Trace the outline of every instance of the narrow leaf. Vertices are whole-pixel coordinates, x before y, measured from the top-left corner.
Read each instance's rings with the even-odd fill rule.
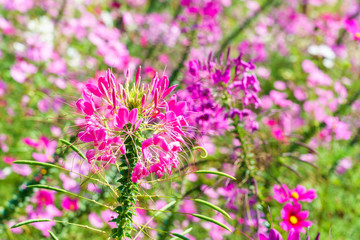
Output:
[[[185,240],[190,240],[190,239],[180,234],[176,233],[169,233],[172,235],[177,237],[175,238],[171,238],[174,239],[179,238]]]
[[[163,208],[160,209],[159,212],[156,213],[153,218],[154,218],[160,214],[164,211],[171,207],[172,206],[177,202],[175,201],[173,201],[171,202],[163,207]]]
[[[56,168],[63,169],[63,168],[54,164],[47,163],[41,162],[30,160],[16,160],[11,163],[16,164],[18,164],[33,165],[45,167],[51,167]]]
[[[193,201],[197,203],[205,205],[219,212],[230,219],[231,219],[231,218],[227,212],[219,207],[209,202],[199,199],[194,199]]]
[[[87,160],[87,159],[83,153],[73,144],[63,139],[60,139],[60,143],[61,142],[68,146],[76,152],[81,157],[85,160]]]
[[[224,224],[217,221],[216,220],[206,216],[198,214],[190,214],[193,216],[209,222],[211,222],[231,232],[231,230]]]
[[[46,163],[30,160],[16,160],[11,163],[17,164],[34,165],[36,166],[49,167],[60,169],[64,171],[74,173],[85,178],[92,180],[104,185],[108,185],[105,183],[104,183],[98,179],[93,178],[67,169],[60,166],[54,164]]]
[[[236,178],[228,174],[222,172],[209,170],[199,170],[194,173],[203,174],[212,174],[221,176],[226,177],[231,179],[236,180]]]
[[[53,232],[49,231],[48,231],[50,235],[53,240],[59,240]]]
[[[191,227],[187,229],[181,233],[181,234],[183,238],[185,234],[189,233],[192,229]],[[182,237],[179,236],[176,236],[177,233],[173,234],[175,233],[169,233],[172,234],[176,237],[174,237],[169,240],[174,240]],[[186,239],[188,239],[187,237]]]
[[[26,187],[31,188],[36,188],[52,190],[58,192],[74,196],[94,203],[104,207],[107,208],[112,209],[112,208],[108,206],[91,199],[84,197],[74,193],[68,191],[63,189],[57,188],[51,186],[38,184],[36,185],[29,185]]]
[[[50,219],[30,219],[32,220],[27,220],[16,224],[12,226],[11,227],[11,228],[15,228],[25,225],[38,222],[45,222],[54,221]]]

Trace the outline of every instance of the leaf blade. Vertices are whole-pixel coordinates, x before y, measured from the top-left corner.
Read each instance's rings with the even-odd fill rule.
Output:
[[[229,231],[230,232],[231,232],[230,228],[224,224],[219,222],[219,221],[216,220],[206,216],[198,214],[190,214],[193,216],[209,222],[211,222]]]
[[[26,225],[33,223],[40,222],[45,222],[54,221],[50,219],[31,219],[29,220],[23,221],[19,223],[15,224],[12,226],[10,227],[12,228],[16,228],[21,226]]]
[[[197,170],[199,171],[195,171],[195,173],[200,174],[212,174],[225,177],[232,179],[232,180],[236,180],[236,178],[228,174],[222,172],[209,170]]]
[[[199,199],[194,199],[193,201],[197,203],[205,205],[209,207],[222,214],[230,219],[231,219],[230,215],[224,210],[217,206],[207,201]]]

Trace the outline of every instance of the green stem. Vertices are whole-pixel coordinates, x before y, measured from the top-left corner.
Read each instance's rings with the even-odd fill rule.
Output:
[[[137,152],[141,152],[141,144],[138,139],[129,138],[124,142],[127,149],[125,157],[120,165],[120,177],[118,180],[119,185],[117,189],[121,195],[117,199],[119,206],[115,208],[115,212],[118,213],[117,219],[112,220],[117,223],[117,228],[114,228],[111,236],[115,238],[120,239],[131,238],[131,232],[133,229],[133,216],[135,213],[136,197],[139,193],[138,184],[131,182],[131,175],[134,168],[137,162]]]

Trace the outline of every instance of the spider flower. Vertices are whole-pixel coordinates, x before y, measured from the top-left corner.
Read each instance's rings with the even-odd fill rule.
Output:
[[[88,83],[82,93],[83,97],[76,102],[77,109],[83,113],[85,119],[84,128],[78,135],[79,139],[83,142],[92,144],[92,148],[85,153],[90,164],[100,160],[104,165],[108,163],[114,164],[122,156],[126,159],[126,154],[130,151],[136,152],[136,162],[130,179],[134,182],[153,173],[160,177],[167,172],[171,175],[172,169],[179,165],[179,153],[183,150],[182,146],[185,142],[183,137],[185,136],[184,129],[188,124],[184,116],[186,109],[186,102],[177,101],[176,95],[168,97],[177,86],[170,86],[167,76],[159,77],[156,73],[150,84],[142,83],[140,75],[141,69],[139,68],[136,74],[135,81],[131,82],[129,70],[126,75],[126,81],[123,85],[115,77],[109,69],[104,76],[99,77],[96,84]],[[129,144],[139,146],[129,150]]]
[[[224,62],[221,56],[219,61],[213,59],[211,53],[207,62],[202,62],[194,60],[189,61],[187,70],[184,81],[188,87],[181,95],[182,99],[186,99],[189,106],[189,124],[196,127],[201,134],[220,135],[230,129],[230,119],[238,116],[239,120],[244,122],[245,128],[251,132],[257,129],[258,125],[255,120],[256,114],[252,111],[260,106],[260,100],[257,94],[260,90],[260,84],[256,77],[252,72],[255,68],[253,64],[244,61],[241,56],[231,59],[228,54]]]

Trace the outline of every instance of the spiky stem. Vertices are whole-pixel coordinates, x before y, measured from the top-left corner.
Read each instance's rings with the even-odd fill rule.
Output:
[[[141,152],[141,143],[136,139],[129,138],[125,141],[126,151],[126,156],[122,159],[120,167],[120,177],[117,182],[119,183],[118,190],[121,195],[117,199],[119,206],[114,210],[118,214],[117,218],[113,220],[117,224],[117,228],[113,228],[112,237],[119,239],[131,238],[131,232],[133,229],[133,216],[135,213],[136,197],[139,193],[138,184],[131,182],[131,175],[135,166],[137,162],[137,153]]]

